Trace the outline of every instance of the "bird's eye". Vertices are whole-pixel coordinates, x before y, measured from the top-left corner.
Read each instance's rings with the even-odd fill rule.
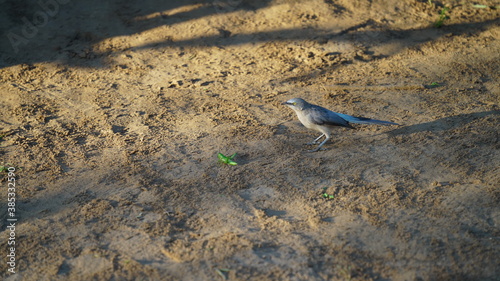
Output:
[[[296,105],[296,102],[291,103],[294,105]]]

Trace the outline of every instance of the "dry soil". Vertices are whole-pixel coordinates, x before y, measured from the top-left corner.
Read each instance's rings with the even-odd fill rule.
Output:
[[[500,33],[498,1],[356,0],[165,1],[157,0],[20,1],[2,0],[0,12],[0,166],[16,167],[15,275],[8,272],[9,235],[7,205],[8,173],[2,172],[1,188],[0,279],[12,280],[499,280],[500,272],[500,108]],[[296,96],[339,112],[401,123],[401,127],[356,125],[357,130],[338,129],[323,151],[308,154],[305,144],[318,135],[301,126],[293,112],[279,103]],[[236,154],[237,167],[218,163],[217,153]],[[442,27],[435,25],[445,7]],[[324,191],[335,198],[323,198]]]

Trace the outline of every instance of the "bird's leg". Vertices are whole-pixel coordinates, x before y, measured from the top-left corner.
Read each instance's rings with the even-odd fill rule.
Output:
[[[326,135],[324,134],[321,135],[317,138],[311,142],[309,143],[306,144],[309,145],[317,144],[320,139],[324,136]]]
[[[316,152],[320,150],[320,148],[331,138],[328,136],[326,136],[325,140],[318,145],[315,149],[308,151],[311,152]]]

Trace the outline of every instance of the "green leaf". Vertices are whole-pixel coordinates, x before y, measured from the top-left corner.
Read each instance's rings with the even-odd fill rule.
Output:
[[[441,85],[441,84],[437,82],[432,82],[432,83],[426,86],[426,87],[430,88],[434,88],[442,86]]]
[[[222,269],[216,268],[215,270],[219,276],[222,276],[220,277],[224,280],[227,280],[227,277],[225,273],[227,273],[231,270],[227,269]]]
[[[229,157],[222,154],[223,153],[218,153],[218,157],[219,161],[225,164],[231,165],[234,166],[238,164],[236,162],[232,160],[236,155],[236,153],[235,153]]]
[[[228,159],[228,158],[221,153],[218,153],[218,159],[224,163],[226,163]]]
[[[439,19],[434,23],[434,26],[437,28],[439,28],[443,26],[445,20],[449,19],[449,17],[445,14],[451,9],[447,7],[443,7],[440,11],[439,15]]]
[[[330,194],[329,194],[326,192],[327,188],[328,187],[324,187],[323,189],[323,193],[321,195],[323,198],[328,199],[334,199],[335,197],[334,195]]]

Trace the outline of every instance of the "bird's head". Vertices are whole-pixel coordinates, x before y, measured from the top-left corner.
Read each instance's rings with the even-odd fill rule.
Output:
[[[282,103],[282,104],[287,106],[293,109],[294,110],[302,110],[306,108],[308,104],[306,101],[301,98],[294,98],[287,101]]]

